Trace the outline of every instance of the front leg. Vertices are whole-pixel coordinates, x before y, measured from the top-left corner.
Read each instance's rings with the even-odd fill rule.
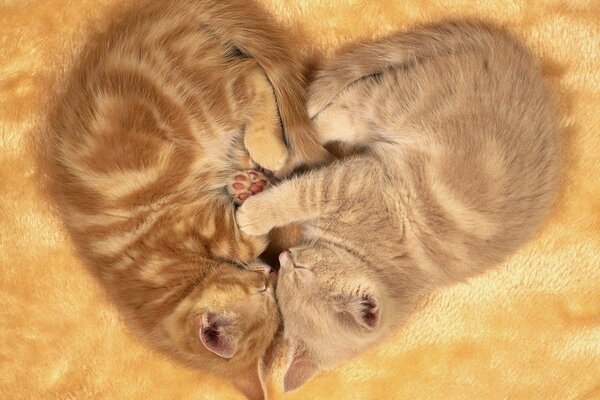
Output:
[[[314,208],[304,206],[298,197],[309,196],[305,188],[307,182],[300,178],[295,178],[287,181],[271,189],[259,194],[250,197],[240,206],[236,212],[236,221],[241,231],[247,235],[258,236],[266,234],[272,229],[276,227],[286,225],[295,222],[299,222],[317,217],[319,215]]]
[[[267,78],[260,69],[255,69],[248,78],[250,89],[250,93],[251,103],[247,111],[248,115],[248,120],[245,128],[244,143],[252,159],[262,167],[268,170],[275,171],[282,169],[288,158],[288,153],[281,130],[280,118],[274,93],[272,88]]]
[[[351,184],[373,176],[372,170],[374,166],[372,162],[361,156],[347,159],[291,179],[285,181],[280,184],[248,198],[236,213],[236,219],[239,229],[246,234],[255,236],[267,234],[273,228],[311,220],[336,211],[341,203],[360,195],[363,186],[359,184]]]

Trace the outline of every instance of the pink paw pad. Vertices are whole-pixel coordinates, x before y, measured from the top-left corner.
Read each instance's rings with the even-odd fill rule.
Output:
[[[262,173],[256,170],[248,170],[246,171],[240,171],[233,174],[232,181],[227,187],[227,192],[233,198],[236,205],[242,204],[247,198],[264,190],[269,184],[268,178]]]

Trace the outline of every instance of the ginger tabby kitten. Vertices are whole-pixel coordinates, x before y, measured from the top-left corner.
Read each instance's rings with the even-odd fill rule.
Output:
[[[300,386],[318,370],[329,368],[392,335],[407,319],[421,297],[437,287],[463,280],[502,262],[531,237],[549,211],[555,193],[559,162],[559,141],[557,115],[534,58],[512,37],[499,29],[475,22],[452,22],[424,27],[358,46],[334,60],[317,74],[309,95],[309,112],[314,118],[323,142],[345,142],[363,149],[360,154],[287,181],[247,200],[235,216],[242,231],[255,235],[265,235],[272,227],[304,221],[306,244],[281,253],[277,293],[290,352],[283,383],[286,391]]]
[[[301,162],[310,164],[323,160],[328,154],[316,139],[304,105],[303,71],[284,35],[255,4],[242,1],[167,0],[148,2],[134,9],[91,41],[83,51],[50,118],[50,179],[58,209],[80,253],[107,288],[129,325],[154,345],[178,359],[232,380],[250,397],[262,398],[256,364],[278,328],[278,313],[268,266],[252,261],[267,248],[267,236],[249,237],[239,231],[234,220],[235,204],[264,189],[269,181],[255,165],[277,172]]]

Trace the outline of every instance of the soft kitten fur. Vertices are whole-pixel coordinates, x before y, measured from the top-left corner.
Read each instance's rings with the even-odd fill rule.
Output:
[[[50,165],[51,186],[58,208],[79,251],[107,287],[129,324],[155,345],[187,363],[233,379],[251,397],[260,397],[256,362],[270,342],[278,326],[278,314],[269,277],[242,268],[267,248],[267,236],[247,237],[238,230],[234,220],[234,205],[225,188],[237,171],[254,167],[251,158],[266,169],[279,170],[298,162],[317,163],[328,154],[317,141],[305,108],[302,68],[281,31],[254,4],[241,1],[167,0],[147,2],[124,16],[87,46],[51,116]],[[280,132],[283,124],[290,155]],[[249,269],[262,269],[262,264],[251,264]]]
[[[337,58],[316,75],[309,98],[309,109],[324,142],[341,141],[365,148],[361,154],[292,179],[249,199],[237,212],[238,225],[247,234],[263,235],[275,226],[305,221],[307,245],[282,253],[277,292],[287,338],[294,343],[283,386],[288,390],[300,386],[318,369],[328,368],[389,336],[405,322],[421,296],[442,285],[460,281],[500,263],[533,235],[551,206],[557,180],[559,149],[556,113],[533,57],[512,37],[499,29],[473,22],[451,22],[425,27],[359,46]]]

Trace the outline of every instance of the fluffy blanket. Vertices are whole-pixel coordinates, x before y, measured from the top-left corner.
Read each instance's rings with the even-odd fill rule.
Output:
[[[398,336],[332,372],[320,374],[303,388],[284,397],[296,399],[600,399],[600,111],[600,4],[595,0],[496,1],[470,0],[370,0],[264,0],[260,1],[293,33],[306,57],[318,61],[332,55],[343,44],[409,27],[415,23],[457,16],[473,16],[502,23],[525,41],[538,57],[559,104],[564,138],[564,164],[560,198],[546,224],[532,241],[497,270],[431,295]],[[8,399],[151,399],[233,399],[242,397],[228,382],[179,366],[147,348],[126,330],[101,288],[81,264],[38,186],[39,170],[32,145],[60,75],[70,65],[88,33],[107,24],[124,0],[5,0],[0,5],[0,397]],[[276,399],[280,390],[272,389]]]

